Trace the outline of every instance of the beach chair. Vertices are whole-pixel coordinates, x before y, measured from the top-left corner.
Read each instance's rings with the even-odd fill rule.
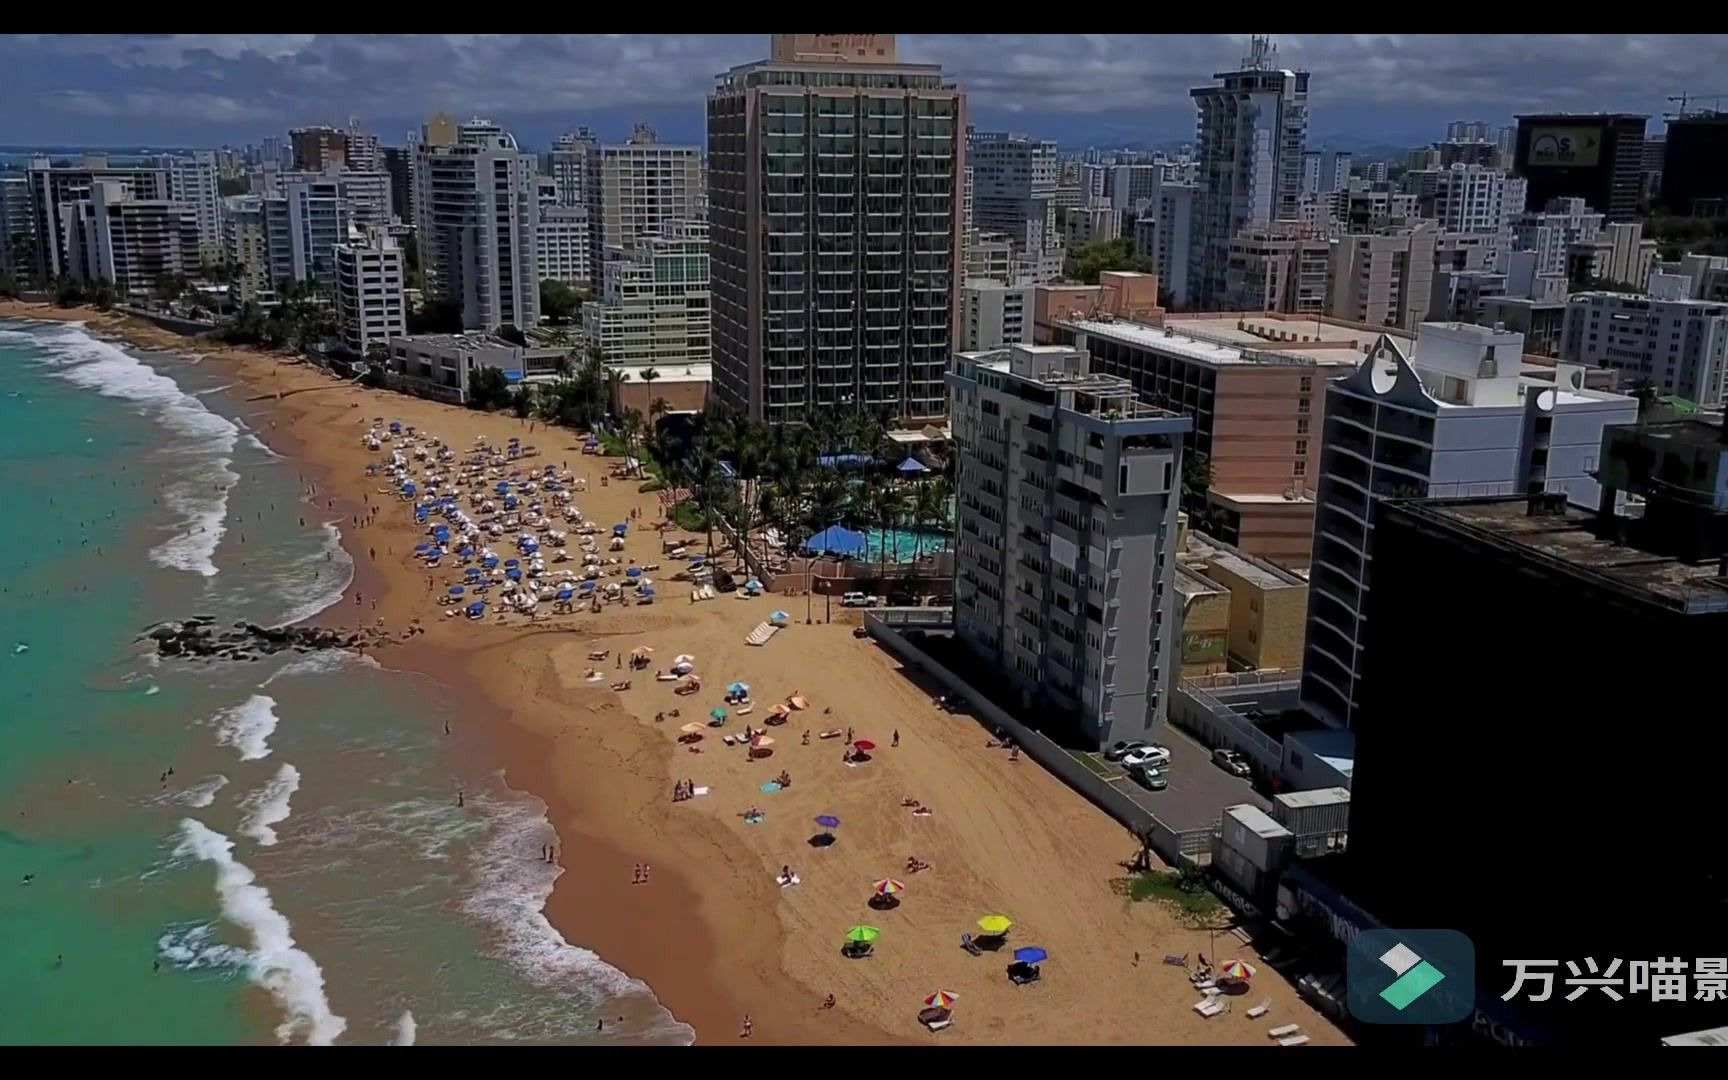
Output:
[[[1268,1036],[1276,1041],[1297,1034],[1300,1029],[1300,1024],[1287,1024],[1268,1029]]]
[[[961,940],[961,948],[973,956],[983,956],[983,950],[974,942],[971,933],[963,933]]]
[[[1279,1046],[1283,1047],[1304,1045],[1310,1041],[1310,1037],[1305,1034],[1298,1034],[1277,1040]]]
[[[1221,998],[1206,998],[1192,1005],[1193,1010],[1202,1016],[1209,1019],[1225,1012],[1228,1006]]]
[[[1247,1010],[1246,1015],[1249,1020],[1256,1020],[1265,1015],[1269,1012],[1271,1005],[1270,998],[1261,1000],[1261,1002]]]
[[[933,1033],[938,1032],[952,1025],[952,1019],[943,1019],[929,1022],[925,1026]]]

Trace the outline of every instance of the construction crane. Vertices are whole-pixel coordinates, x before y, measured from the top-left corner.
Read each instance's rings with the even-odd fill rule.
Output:
[[[1728,92],[1716,93],[1702,93],[1682,92],[1681,94],[1668,96],[1666,100],[1679,106],[1679,112],[1663,114],[1665,120],[1683,119],[1698,113],[1689,113],[1687,106],[1692,100],[1703,100],[1713,102],[1713,107],[1710,112],[1721,112],[1721,103],[1724,98],[1728,98]]]

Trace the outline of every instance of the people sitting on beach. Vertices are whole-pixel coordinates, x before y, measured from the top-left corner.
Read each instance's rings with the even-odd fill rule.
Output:
[[[915,808],[919,807],[921,804],[919,800],[912,798],[908,796],[903,798],[901,805],[902,807]]]
[[[822,1005],[822,1009],[833,1009],[836,1005],[835,995],[829,992],[826,996]]]
[[[801,741],[801,745],[809,745],[810,739],[810,733],[808,729],[802,732]]]
[[[916,873],[930,868],[931,864],[919,859],[915,856],[909,855],[906,864],[906,873]]]
[[[1019,748],[1015,746],[1010,749],[1009,759],[1012,761],[1019,761]]]
[[[776,779],[776,781],[782,789],[790,788],[791,783],[790,775],[788,771],[782,770]]]

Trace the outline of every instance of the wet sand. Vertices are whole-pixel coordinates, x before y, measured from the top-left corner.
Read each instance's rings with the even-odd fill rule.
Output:
[[[383,664],[431,673],[463,700],[513,785],[547,801],[566,865],[546,913],[564,935],[643,981],[706,1043],[738,1043],[741,1016],[753,1017],[752,1043],[1000,1042],[1269,1044],[1267,1026],[1299,1022],[1316,1044],[1348,1041],[1265,967],[1231,1013],[1206,1021],[1189,1007],[1200,997],[1162,955],[1207,953],[1210,938],[1156,903],[1131,903],[1111,890],[1138,845],[1127,832],[1028,759],[1009,761],[974,720],[937,711],[928,692],[871,642],[852,638],[848,614],[804,626],[803,597],[721,598],[695,605],[659,554],[658,499],[629,482],[598,486],[609,461],[579,454],[577,433],[342,384],[320,371],[248,351],[217,352],[155,329],[82,311],[66,313],[146,346],[204,354],[263,395],[248,422],[271,448],[304,464],[308,479],[343,512],[343,539],[358,568],[351,596],[311,621],[333,626],[380,618],[394,632],[419,619],[426,633],[378,653]],[[428,574],[407,558],[422,533],[405,507],[364,476],[363,430],[378,415],[436,434],[460,452],[482,434],[497,446],[513,435],[542,450],[528,465],[566,462],[591,484],[575,503],[601,524],[641,511],[624,554],[639,563],[664,562],[657,604],[559,616],[538,627],[443,618],[438,601],[455,573]],[[589,649],[628,650],[649,645],[659,666],[690,652],[706,684],[702,693],[681,698],[647,672],[620,672],[608,657],[598,683],[585,682]],[[764,722],[769,707],[797,690],[814,704],[777,729],[771,758],[752,761],[718,736]],[[720,705],[724,685],[740,678],[752,686],[755,710],[705,734],[698,754],[677,744],[678,727]],[[972,958],[958,944],[980,915],[1000,912],[1016,920],[1004,951]],[[1037,985],[1014,987],[1003,971],[1016,945],[1040,945],[1052,954]],[[940,988],[958,994],[953,1027],[933,1036],[915,1022],[923,997]],[[821,728],[848,728],[878,744],[867,764],[843,765],[844,738],[818,739]],[[793,613],[793,624],[760,649],[744,645],[743,636],[777,606]],[[842,934],[858,922],[883,930],[870,959],[841,957]],[[886,876],[908,886],[896,910],[868,908],[872,880]],[[841,818],[832,847],[809,846],[817,813]],[[710,787],[710,795],[673,804],[676,778]],[[1222,933],[1214,960],[1255,954]],[[757,787],[786,769],[791,788],[764,795]],[[53,309],[0,305],[0,313],[54,318]],[[383,502],[377,523],[355,530],[348,522]],[[773,877],[787,863],[803,880],[782,890]],[[1241,1013],[1267,998],[1269,1016],[1250,1023]],[[637,862],[653,866],[648,885],[631,884]],[[935,808],[922,817],[900,804],[909,796]],[[751,805],[767,815],[759,826],[741,819]],[[616,694],[608,684],[629,674],[633,688]],[[932,868],[907,875],[911,854]]]

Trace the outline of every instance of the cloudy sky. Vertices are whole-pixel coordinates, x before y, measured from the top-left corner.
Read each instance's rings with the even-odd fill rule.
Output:
[[[664,140],[700,141],[703,97],[717,72],[766,55],[766,35],[306,35],[13,35],[0,37],[0,145],[205,145],[252,142],[290,126],[358,118],[392,145],[430,112],[490,116],[534,146],[577,123],[592,124],[607,138],[622,137],[636,118],[656,123]],[[1728,35],[1356,35],[1277,35],[1282,64],[1313,71],[1311,142],[1339,135],[1363,142],[1408,145],[1430,140],[1454,117],[1505,122],[1515,111],[1622,110],[1662,114],[1669,94],[1728,92]],[[1244,35],[900,35],[903,58],[943,64],[968,92],[977,125],[1031,131],[1072,146],[1190,138],[1194,113],[1185,91],[1236,63],[1244,50]]]

